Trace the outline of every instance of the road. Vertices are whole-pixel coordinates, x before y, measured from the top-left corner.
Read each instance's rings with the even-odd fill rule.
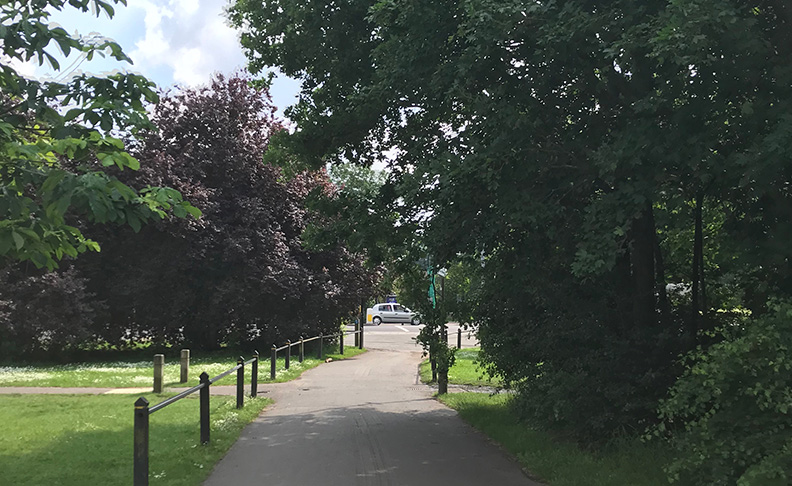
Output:
[[[527,477],[516,462],[481,434],[460,420],[457,414],[432,398],[432,390],[418,381],[417,370],[422,350],[413,342],[420,326],[383,325],[378,327],[366,326],[364,343],[369,352],[351,359],[333,362],[305,372],[299,380],[267,387],[268,393],[276,402],[242,432],[240,439],[218,465],[204,484],[210,486],[240,485],[297,486],[319,484],[329,486],[355,485],[362,486],[485,485],[524,486],[539,485]]]
[[[417,326],[392,324],[383,324],[379,326],[366,325],[364,331],[364,344],[367,349],[372,350],[400,351],[405,352],[420,351],[421,347],[415,342],[415,338],[424,326],[422,325]],[[478,346],[478,342],[472,333],[463,329],[462,332],[462,348]],[[458,337],[458,332],[460,326],[452,323],[447,325],[449,337],[449,345],[456,348]]]

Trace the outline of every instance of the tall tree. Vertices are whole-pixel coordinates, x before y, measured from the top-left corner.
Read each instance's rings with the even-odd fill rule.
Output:
[[[217,76],[205,87],[177,90],[164,94],[152,113],[152,121],[159,130],[144,132],[131,150],[144,164],[140,172],[120,175],[132,186],[169,185],[187,195],[204,214],[200,221],[168,220],[144,228],[136,235],[129,231],[105,235],[107,251],[87,258],[79,266],[89,280],[89,288],[108,304],[106,319],[116,327],[171,342],[186,341],[197,347],[212,348],[225,343],[237,344],[254,342],[267,347],[273,342],[333,329],[339,319],[353,312],[370,285],[371,275],[363,268],[361,258],[336,242],[316,251],[304,248],[301,233],[314,216],[306,208],[306,199],[311,191],[333,191],[325,171],[301,172],[287,179],[280,168],[261,162],[272,135],[282,129],[275,117],[268,90],[251,86],[251,80],[246,75]]]
[[[536,418],[590,434],[634,427],[652,418],[654,406],[676,376],[675,358],[729,312],[707,313],[705,305],[728,311],[725,288],[746,293],[742,303],[760,312],[768,294],[790,295],[788,249],[771,249],[789,229],[782,217],[790,210],[788,147],[789,57],[785,55],[789,11],[782,2],[694,1],[563,1],[533,2],[476,0],[427,2],[352,0],[343,4],[237,0],[228,10],[256,71],[271,65],[304,81],[300,101],[289,113],[299,128],[282,145],[310,166],[353,159],[363,164],[383,158],[385,149],[395,149],[384,203],[399,213],[398,225],[415,225],[435,262],[482,257],[484,285],[478,312],[485,353],[493,367],[523,388],[525,397],[547,396],[525,403]],[[696,290],[696,298],[666,294],[668,282]],[[680,235],[691,235],[680,251]]]

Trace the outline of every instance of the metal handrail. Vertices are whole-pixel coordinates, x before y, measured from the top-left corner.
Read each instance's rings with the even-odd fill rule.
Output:
[[[197,391],[207,386],[207,383],[202,383],[178,394],[163,401],[153,406],[148,409],[149,415]]]
[[[212,384],[221,379],[229,375],[240,368],[243,367],[243,364],[238,364],[238,365],[214,377],[209,380],[209,383]]]
[[[247,361],[240,357],[236,366],[210,379],[205,371],[200,377],[201,383],[161,402],[149,408],[149,402],[144,397],[140,397],[135,403],[133,474],[133,482],[135,486],[148,486],[149,472],[149,416],[155,412],[200,390],[200,430],[201,444],[209,443],[210,428],[209,413],[209,393],[210,385],[236,371],[237,371],[237,408],[242,408],[244,404],[244,368],[247,364],[251,364],[251,397],[255,398],[257,393],[257,383],[259,355],[256,350],[253,358]]]

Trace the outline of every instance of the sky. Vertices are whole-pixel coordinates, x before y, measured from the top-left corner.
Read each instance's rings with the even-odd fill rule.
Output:
[[[103,13],[98,17],[68,7],[61,12],[53,11],[50,21],[58,24],[72,34],[88,35],[98,33],[119,43],[134,64],[106,60],[80,61],[73,56],[61,64],[62,71],[76,69],[93,74],[99,74],[117,69],[140,73],[165,88],[175,84],[186,86],[196,86],[207,83],[214,72],[228,74],[245,67],[246,60],[238,40],[238,33],[228,25],[223,13],[228,0],[128,0],[128,6],[115,5],[115,15],[111,20]],[[297,81],[281,76],[275,80],[271,92],[274,103],[282,115],[282,110],[295,102],[299,86]],[[21,71],[40,77],[57,77],[56,73],[47,65],[41,66],[23,66]],[[49,50],[52,55],[59,53],[57,46],[50,46]]]

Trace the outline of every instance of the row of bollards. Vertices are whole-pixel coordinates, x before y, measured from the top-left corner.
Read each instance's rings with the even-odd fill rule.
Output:
[[[164,387],[164,362],[165,358],[164,354],[154,354],[154,368],[153,391],[155,393],[163,393]],[[190,350],[188,349],[182,349],[180,355],[180,383],[186,383],[189,378]]]

